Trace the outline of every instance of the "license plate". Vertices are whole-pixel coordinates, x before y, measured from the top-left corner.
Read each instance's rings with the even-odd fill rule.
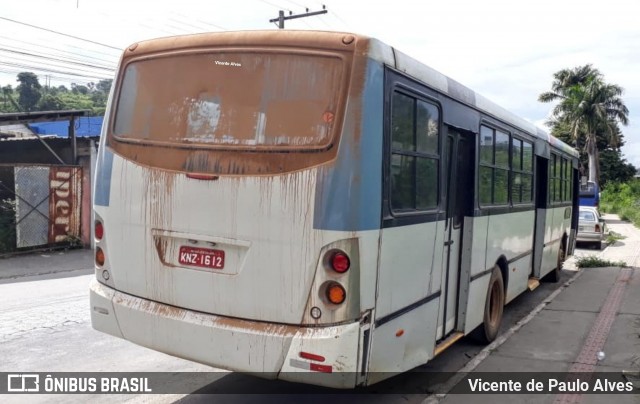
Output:
[[[214,269],[224,269],[225,255],[224,251],[220,250],[185,246],[181,246],[179,252],[179,263],[185,265]]]

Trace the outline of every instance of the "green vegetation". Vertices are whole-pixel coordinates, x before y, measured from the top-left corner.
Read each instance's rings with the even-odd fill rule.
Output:
[[[622,261],[611,261],[600,258],[596,256],[587,256],[585,257],[580,257],[576,259],[576,266],[580,268],[588,268],[611,267],[627,267],[626,263]]]
[[[622,220],[627,220],[631,222],[636,226],[640,226],[640,179],[636,179],[623,183],[609,183],[604,187],[600,204],[600,208],[605,212],[612,213],[619,215]]]
[[[625,239],[626,237],[622,235],[612,231],[610,231],[607,235],[606,239],[605,241],[607,245],[611,245],[615,243],[617,241]]]
[[[577,148],[584,155],[581,159],[583,168],[586,159],[588,170],[582,169],[583,176],[588,173],[589,180],[604,185],[606,180],[614,178],[620,182],[633,177],[636,169],[621,158],[620,148],[623,144],[622,135],[619,124],[627,125],[629,112],[622,98],[623,89],[618,85],[607,83],[599,70],[589,65],[568,69],[564,69],[554,74],[551,90],[540,94],[539,101],[544,102],[558,101],[552,112],[552,118],[547,123],[553,135]]]
[[[0,253],[11,251],[15,249],[15,241],[16,237],[15,228],[15,219],[16,215],[15,206],[15,200],[9,199],[0,200]]]
[[[91,115],[96,116],[104,115],[108,96],[112,83],[111,79],[100,80],[97,84],[92,82],[85,85],[72,83],[70,89],[65,86],[41,86],[37,75],[31,72],[22,72],[17,75],[18,86],[14,89],[11,85],[3,86],[0,93],[0,113],[43,111],[51,111],[81,109],[91,110]]]

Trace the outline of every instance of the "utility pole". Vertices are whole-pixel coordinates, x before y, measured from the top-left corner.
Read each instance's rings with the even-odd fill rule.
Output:
[[[279,26],[279,29],[284,29],[284,24],[285,20],[307,17],[316,15],[325,14],[328,12],[325,5],[322,5],[323,9],[319,11],[309,12],[308,7],[305,12],[307,13],[294,15],[290,10],[290,16],[285,16],[285,12],[280,9],[278,18],[268,20],[272,23],[278,22]]]

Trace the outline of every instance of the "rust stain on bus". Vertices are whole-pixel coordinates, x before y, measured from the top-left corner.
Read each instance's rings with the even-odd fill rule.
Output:
[[[158,316],[170,319],[181,320],[189,320],[189,322],[196,322],[204,326],[220,329],[236,329],[254,332],[260,334],[275,336],[293,337],[301,329],[297,326],[259,322],[220,316],[192,311],[148,300],[144,300],[136,298],[121,293],[117,293],[114,297],[114,303],[137,311],[141,311],[154,316]]]
[[[317,69],[309,72],[307,80],[289,80],[285,71],[279,75],[281,83],[263,84],[262,70],[243,76],[245,89],[258,88],[253,92],[241,89],[218,89],[212,93],[205,85],[215,85],[190,81],[186,92],[193,97],[176,103],[168,86],[154,86],[148,96],[143,88],[137,88],[136,101],[126,126],[132,133],[121,134],[117,131],[116,112],[120,107],[113,109],[108,130],[108,144],[119,154],[141,165],[179,172],[230,175],[272,175],[295,171],[332,161],[336,158],[344,122],[345,101],[350,90],[361,96],[365,77],[351,77],[354,59],[364,59],[360,55],[370,42],[366,37],[356,37],[355,41],[344,44],[342,33],[278,32],[219,33],[198,35],[182,38],[154,40],[140,43],[134,51],[126,51],[121,64],[125,70],[128,63],[150,58],[165,59],[174,55],[189,55],[205,51],[214,55],[240,53],[244,54],[261,53],[277,55],[296,51],[313,56],[320,56]],[[238,118],[244,110],[261,111],[265,122],[285,122],[294,133],[300,133],[304,142],[320,142],[316,144],[265,145],[257,147],[241,145],[198,142],[176,143],[171,137],[188,138],[190,130],[206,128],[213,121],[218,132],[227,127],[233,128],[232,138],[243,142],[257,131],[261,121],[246,121]],[[296,109],[296,98],[280,100],[278,91],[286,91],[286,98],[297,92],[303,98],[316,74],[327,80],[339,80],[339,94],[334,97],[339,103],[307,108],[304,113]],[[360,124],[361,102],[356,95],[356,104],[349,107],[358,117],[352,120],[355,146],[359,140],[358,128]],[[216,94],[224,94],[235,108],[226,114],[216,110]],[[196,113],[202,113],[205,123],[200,122],[195,126],[184,126],[187,119],[192,119],[194,114],[193,101],[205,100]],[[147,74],[156,74],[145,80],[157,83],[167,82],[167,72],[162,69],[148,69]],[[149,102],[173,105],[165,114],[155,113],[149,121]],[[314,140],[312,131],[325,125],[331,131]],[[341,61],[340,76],[330,76],[325,70],[335,69],[336,57]],[[202,59],[184,62],[195,72],[202,67]],[[121,94],[125,74],[121,70],[116,99]],[[262,99],[276,100],[277,102],[261,106]],[[270,132],[279,133],[273,127]],[[277,66],[287,66],[281,62]],[[217,83],[220,88],[225,84]]]
[[[223,328],[240,329],[247,330],[262,334],[285,336],[291,337],[295,335],[299,328],[295,326],[262,322],[250,321],[228,317],[222,317],[216,316],[212,323],[215,327]]]

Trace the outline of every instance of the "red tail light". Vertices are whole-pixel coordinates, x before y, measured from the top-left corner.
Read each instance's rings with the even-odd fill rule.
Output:
[[[95,222],[95,227],[94,231],[96,240],[98,240],[98,241],[102,239],[104,235],[104,228],[102,222],[98,221]]]
[[[348,256],[344,253],[340,251],[333,253],[330,262],[331,262],[331,266],[333,270],[339,273],[345,273],[350,267],[350,260]]]
[[[595,232],[599,232],[597,233],[601,232],[601,229],[599,224],[596,224],[595,227]]]

